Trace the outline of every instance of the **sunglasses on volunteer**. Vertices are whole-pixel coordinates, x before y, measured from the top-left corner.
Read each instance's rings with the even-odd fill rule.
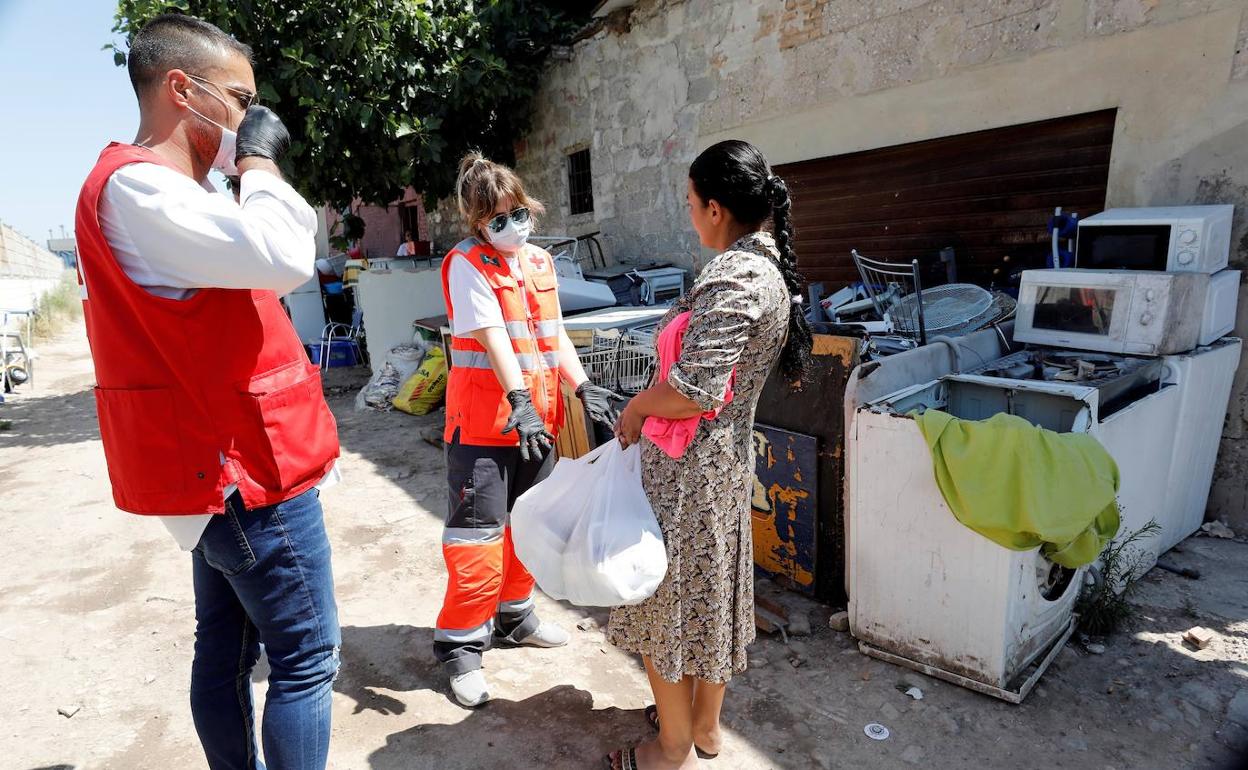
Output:
[[[487,226],[490,231],[496,233],[501,233],[506,226],[509,219],[518,226],[527,223],[530,219],[531,213],[528,207],[518,207],[507,213],[500,213],[488,220]]]

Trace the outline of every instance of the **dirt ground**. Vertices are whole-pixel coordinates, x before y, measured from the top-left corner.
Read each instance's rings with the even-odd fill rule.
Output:
[[[1110,638],[1099,656],[1072,642],[1024,705],[1014,706],[866,658],[848,635],[828,628],[829,608],[812,608],[813,635],[789,642],[762,636],[751,651],[751,670],[731,685],[726,708],[727,744],[722,757],[704,765],[723,768],[1164,768],[1229,766],[1248,745],[1248,543],[1200,538],[1187,541],[1171,560],[1204,573],[1199,582],[1156,570],[1140,583],[1131,628]],[[0,766],[7,768],[203,768],[186,701],[194,622],[189,561],[159,523],[117,512],[111,504],[90,389],[94,378],[80,328],[41,350],[36,382],[0,408],[11,429],[0,431],[0,498],[6,535],[0,541],[0,657],[7,675],[0,691]],[[323,496],[333,548],[344,648],[335,692],[331,768],[587,768],[609,749],[648,736],[642,715],[648,691],[638,662],[606,645],[600,627],[606,615],[539,599],[540,612],[572,629],[573,642],[566,650],[497,650],[485,658],[497,700],[472,713],[452,704],[431,653],[431,629],[445,586],[439,547],[444,498],[442,452],[422,440],[442,418],[354,411],[353,397],[362,375],[336,371],[327,388],[342,431],[344,483]],[[1204,651],[1184,647],[1180,635],[1194,624],[1214,629],[1218,638]],[[892,736],[877,743],[862,730],[873,721],[887,725]],[[897,686],[919,685],[925,698],[911,701]],[[257,693],[263,695],[263,671],[257,671]]]

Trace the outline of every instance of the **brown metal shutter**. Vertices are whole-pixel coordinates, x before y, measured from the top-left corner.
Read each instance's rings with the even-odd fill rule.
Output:
[[[859,279],[849,253],[854,247],[865,256],[904,263],[918,257],[928,273],[943,275],[938,252],[949,245],[955,249],[960,282],[1005,285],[1008,274],[1019,267],[1042,265],[1050,243],[1045,227],[1056,205],[1085,217],[1103,210],[1116,110],[1108,110],[779,166],[774,171],[786,180],[792,193],[796,249],[801,270],[808,282],[825,282],[829,291]]]

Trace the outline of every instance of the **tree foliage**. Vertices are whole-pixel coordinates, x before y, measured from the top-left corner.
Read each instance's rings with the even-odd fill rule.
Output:
[[[567,41],[586,19],[591,4],[570,0],[144,0],[120,0],[113,31],[130,39],[148,20],[168,11],[188,13],[211,22],[254,48],[256,79],[261,102],[276,110],[292,132],[292,148],[284,163],[291,179],[308,198],[344,207],[356,196],[369,203],[388,204],[409,184],[433,200],[452,192],[458,158],[469,149],[480,149],[491,157],[510,163],[515,140],[528,128],[528,104],[537,87],[549,46]],[[126,63],[122,45],[112,44],[117,65]]]

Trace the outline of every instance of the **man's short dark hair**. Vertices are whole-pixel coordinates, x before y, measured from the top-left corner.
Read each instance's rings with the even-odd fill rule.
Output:
[[[145,25],[131,40],[127,60],[127,68],[132,85],[139,98],[153,85],[159,82],[170,69],[181,69],[190,74],[200,74],[218,63],[228,53],[237,53],[252,61],[252,49],[209,22],[182,14],[171,13],[157,16]]]

